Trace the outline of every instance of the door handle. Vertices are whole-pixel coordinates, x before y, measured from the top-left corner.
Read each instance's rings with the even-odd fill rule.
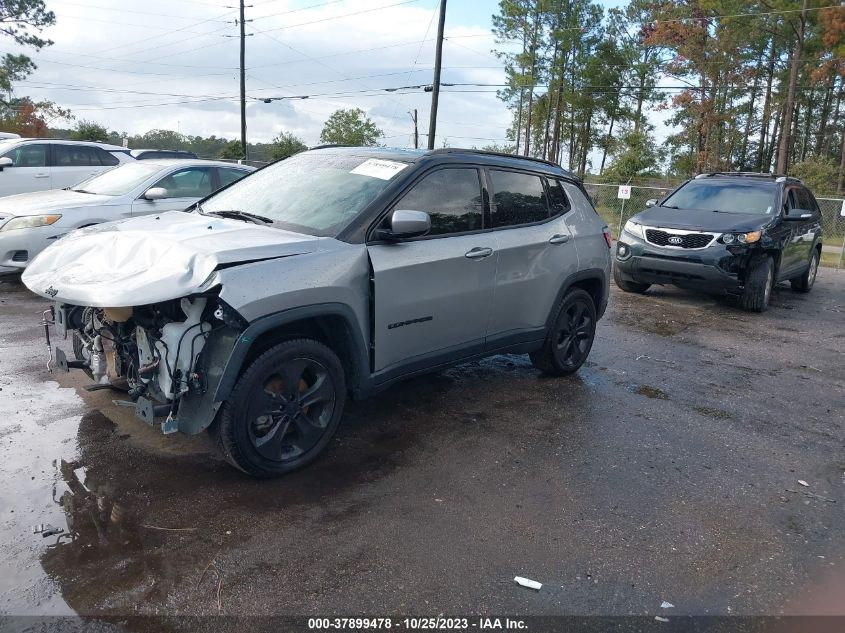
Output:
[[[492,255],[494,249],[487,247],[476,247],[465,253],[465,257],[471,259],[482,259]]]
[[[48,178],[49,176],[49,174],[36,174],[35,173],[34,178]]]
[[[570,240],[570,235],[556,234],[549,239],[549,244],[564,244]]]

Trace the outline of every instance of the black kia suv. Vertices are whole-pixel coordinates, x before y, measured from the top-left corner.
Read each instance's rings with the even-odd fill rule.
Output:
[[[791,177],[741,172],[704,173],[682,184],[661,201],[649,200],[645,210],[627,221],[617,243],[614,265],[614,280],[626,292],[644,292],[653,284],[673,284],[681,287],[736,295],[745,309],[762,313],[768,307],[772,285],[789,279],[794,290],[807,293],[813,286],[821,254],[822,229],[819,207],[812,193],[800,180]]]

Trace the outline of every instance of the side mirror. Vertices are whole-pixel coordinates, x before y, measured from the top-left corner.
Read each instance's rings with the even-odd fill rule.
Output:
[[[148,200],[155,200],[164,199],[168,197],[168,192],[165,188],[161,187],[153,187],[146,191],[143,197]]]
[[[656,206],[658,203],[658,199],[650,199],[645,202],[645,206],[646,208],[650,208]]]
[[[12,167],[14,164],[12,159],[8,157],[4,157],[0,158],[0,171],[7,167]]]
[[[423,211],[409,210],[395,210],[392,214],[390,220],[390,229],[381,229],[376,232],[376,238],[383,240],[391,240],[404,239],[422,236],[429,232],[431,225],[431,220],[429,214]]]
[[[813,218],[814,214],[810,211],[802,209],[792,209],[789,213],[784,215],[784,220],[791,221],[796,221],[809,220]]]

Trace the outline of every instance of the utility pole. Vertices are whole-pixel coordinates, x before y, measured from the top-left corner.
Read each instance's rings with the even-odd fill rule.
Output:
[[[242,154],[245,159],[248,158],[247,149],[246,126],[246,106],[245,81],[245,0],[240,0],[239,4],[240,18],[239,22],[240,32],[240,101],[241,123],[241,136]]]
[[[419,140],[418,125],[418,110],[415,108],[413,112],[414,130],[414,146],[417,150],[419,146],[418,142]]]
[[[429,130],[428,137],[428,150],[434,149],[438,103],[440,87],[442,50],[444,35],[446,8],[446,0],[440,0],[440,9],[435,59],[434,74],[432,89],[432,95]]]

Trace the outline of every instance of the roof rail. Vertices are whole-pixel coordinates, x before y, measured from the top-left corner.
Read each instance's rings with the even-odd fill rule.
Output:
[[[769,178],[775,178],[779,176],[771,173],[735,171],[718,171],[714,172],[708,172],[699,174],[695,176],[695,179],[701,179],[714,176],[733,176],[746,177]]]
[[[450,148],[440,148],[432,150],[427,153],[431,154],[464,153],[469,153],[486,155],[527,160],[541,163],[555,167],[560,167],[558,163],[544,159],[528,156],[521,156],[514,154],[475,149],[457,148],[448,147]]]
[[[337,144],[330,143],[314,146],[307,149],[310,150],[314,150],[328,148],[333,148],[356,147],[361,147],[353,145],[345,144]]]

